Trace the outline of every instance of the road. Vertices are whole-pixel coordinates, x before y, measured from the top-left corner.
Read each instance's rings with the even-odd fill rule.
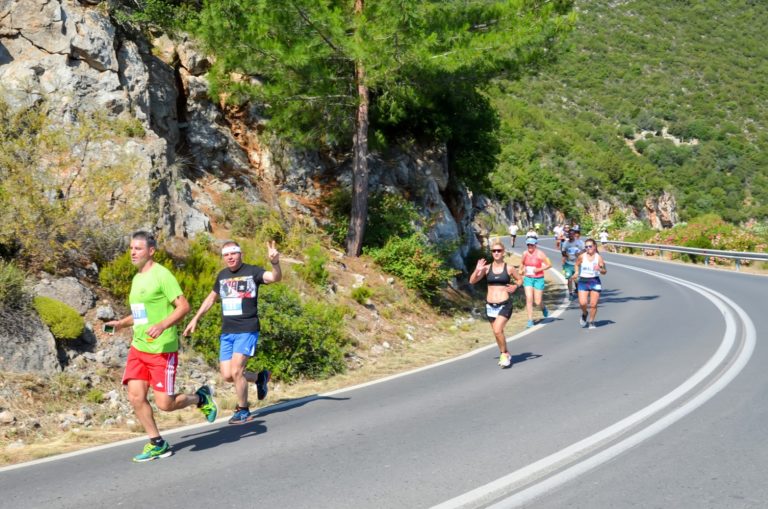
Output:
[[[579,311],[572,305],[510,341],[514,367],[502,371],[497,365],[495,347],[490,346],[456,360],[378,383],[264,409],[253,423],[232,427],[222,422],[165,433],[175,452],[170,458],[143,464],[129,461],[144,443],[135,441],[0,470],[0,508],[196,507],[367,508],[489,507],[582,508],[755,508],[768,506],[768,489],[764,480],[768,464],[767,352],[754,343],[768,334],[765,277],[606,254],[608,268],[595,331],[578,328]],[[550,251],[557,268],[560,259]]]

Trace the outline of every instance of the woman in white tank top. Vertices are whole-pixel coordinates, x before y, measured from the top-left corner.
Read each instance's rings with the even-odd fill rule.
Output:
[[[595,319],[597,310],[597,306],[602,288],[600,276],[606,274],[606,269],[605,262],[601,255],[597,252],[597,246],[595,240],[591,238],[585,242],[586,252],[579,255],[576,261],[574,279],[578,277],[577,287],[579,304],[581,309],[580,325],[585,328],[588,324],[588,329],[595,329]]]

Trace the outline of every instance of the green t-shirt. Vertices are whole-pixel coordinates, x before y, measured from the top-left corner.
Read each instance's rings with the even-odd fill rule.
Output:
[[[172,303],[183,293],[176,279],[170,271],[158,263],[154,263],[148,272],[136,274],[133,279],[129,298],[133,319],[133,340],[132,344],[137,350],[148,353],[165,353],[178,351],[178,333],[175,325],[163,331],[161,335],[153,340],[146,334],[146,330],[151,326],[160,322],[170,315],[175,309]]]

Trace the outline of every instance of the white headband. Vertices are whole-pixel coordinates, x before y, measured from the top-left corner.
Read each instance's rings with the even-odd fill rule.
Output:
[[[239,246],[235,245],[229,245],[225,247],[224,247],[221,252],[222,256],[229,254],[237,253],[241,253],[241,249]]]

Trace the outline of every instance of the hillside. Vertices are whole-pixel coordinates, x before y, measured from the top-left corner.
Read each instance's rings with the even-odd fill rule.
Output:
[[[647,193],[667,189],[675,195],[682,220],[712,211],[731,221],[768,218],[768,100],[768,48],[764,42],[764,28],[768,23],[768,4],[745,0],[720,0],[654,2],[650,0],[621,1],[583,0],[576,3],[579,21],[569,40],[571,46],[555,65],[517,82],[498,82],[490,94],[501,115],[503,151],[499,167],[491,175],[496,188],[514,200],[527,200],[535,208],[547,203],[579,217],[578,203],[614,195],[622,202],[637,205]]]

